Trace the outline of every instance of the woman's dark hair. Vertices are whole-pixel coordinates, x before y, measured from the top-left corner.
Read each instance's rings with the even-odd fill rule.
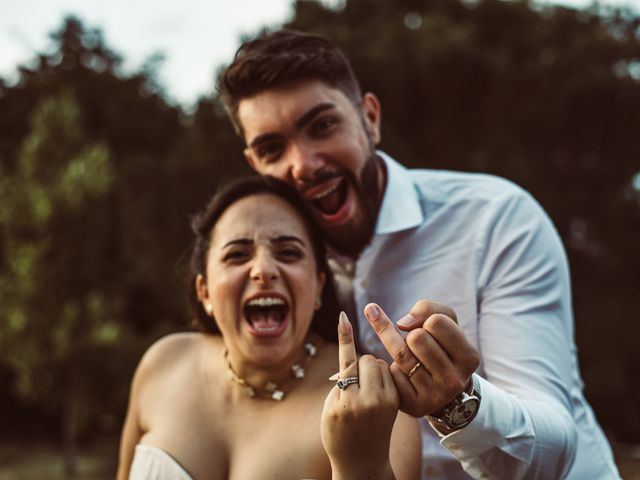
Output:
[[[242,99],[250,97],[268,89],[302,80],[319,80],[334,88],[341,90],[352,103],[357,104],[361,101],[362,96],[359,84],[347,58],[338,47],[322,36],[291,30],[282,30],[265,34],[243,44],[238,50],[232,63],[220,74],[217,87],[236,132],[242,136],[242,129],[238,116],[238,105]]]
[[[207,276],[206,267],[212,229],[226,209],[241,199],[260,194],[268,194],[284,200],[294,208],[302,220],[310,240],[318,271],[325,274],[326,279],[321,298],[323,304],[315,313],[310,328],[326,340],[333,342],[337,341],[337,327],[338,303],[330,269],[327,262],[325,248],[321,231],[314,221],[311,213],[296,190],[284,182],[271,177],[260,177],[256,176],[236,180],[226,185],[217,192],[202,211],[192,218],[192,228],[196,236],[191,256],[189,280],[189,301],[194,317],[194,325],[198,330],[208,333],[219,334],[220,330],[215,322],[205,311],[197,296],[195,282],[197,275]]]

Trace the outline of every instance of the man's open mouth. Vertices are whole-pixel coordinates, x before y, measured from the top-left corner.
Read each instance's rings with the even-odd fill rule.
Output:
[[[326,189],[307,198],[315,208],[325,215],[335,215],[344,205],[347,197],[348,183],[345,177],[340,177],[331,182],[330,182]]]
[[[251,299],[246,303],[243,309],[243,313],[252,333],[261,336],[267,336],[278,335],[283,331],[289,308],[288,304],[283,298],[276,296],[259,296]]]

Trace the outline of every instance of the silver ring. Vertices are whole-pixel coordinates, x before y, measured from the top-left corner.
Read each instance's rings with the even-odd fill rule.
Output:
[[[410,371],[407,376],[409,377],[407,378],[411,378],[420,367],[422,366],[420,362],[418,362]]]
[[[345,390],[349,385],[354,384],[358,384],[359,380],[357,376],[353,376],[342,379],[337,380],[337,385],[340,390]]]

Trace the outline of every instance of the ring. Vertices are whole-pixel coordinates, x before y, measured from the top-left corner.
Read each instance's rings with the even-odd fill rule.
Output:
[[[337,380],[337,385],[340,390],[345,390],[349,385],[354,384],[358,384],[359,381],[357,376],[353,376],[342,379]]]
[[[410,371],[407,376],[409,377],[407,378],[411,378],[420,367],[422,366],[420,362],[418,362]]]

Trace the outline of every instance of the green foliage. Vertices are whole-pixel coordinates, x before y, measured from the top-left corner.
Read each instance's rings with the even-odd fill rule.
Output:
[[[87,216],[104,209],[106,197],[113,183],[107,147],[99,143],[87,144],[80,127],[78,106],[69,93],[44,99],[36,108],[32,117],[32,130],[22,143],[15,172],[2,178],[3,201],[0,207],[3,245],[7,263],[0,276],[0,300],[8,320],[1,338],[4,358],[16,368],[19,392],[26,398],[60,402],[59,395],[65,395],[51,372],[66,369],[71,376],[80,365],[69,368],[68,363],[73,357],[78,344],[114,344],[118,339],[118,330],[114,319],[120,315],[116,304],[95,276],[105,269],[106,258],[98,256],[101,232],[85,229],[79,237],[77,229],[60,227],[67,225],[81,225],[87,221]]]
[[[203,98],[192,115],[168,103],[154,76],[160,57],[151,57],[141,72],[126,76],[119,71],[119,57],[106,46],[99,31],[86,29],[78,19],[68,18],[52,37],[58,46],[54,53],[40,56],[38,66],[23,70],[19,84],[10,87],[0,80],[0,384],[13,386],[13,404],[0,397],[0,407],[9,412],[16,404],[29,405],[33,412],[59,413],[63,406],[72,405],[80,431],[118,431],[133,369],[145,347],[162,333],[184,327],[188,316],[183,298],[190,234],[187,221],[222,181],[249,172],[242,159],[242,147],[216,98]],[[604,427],[627,442],[640,439],[635,403],[640,361],[634,342],[640,335],[637,322],[640,221],[640,190],[633,182],[640,170],[640,116],[640,21],[634,12],[539,7],[527,1],[472,0],[350,0],[334,10],[312,1],[298,1],[289,27],[328,35],[346,51],[364,87],[380,96],[383,109],[383,148],[407,165],[489,172],[510,178],[531,191],[551,215],[567,246],[573,273],[577,339],[588,395]],[[14,430],[26,420],[15,415]]]

